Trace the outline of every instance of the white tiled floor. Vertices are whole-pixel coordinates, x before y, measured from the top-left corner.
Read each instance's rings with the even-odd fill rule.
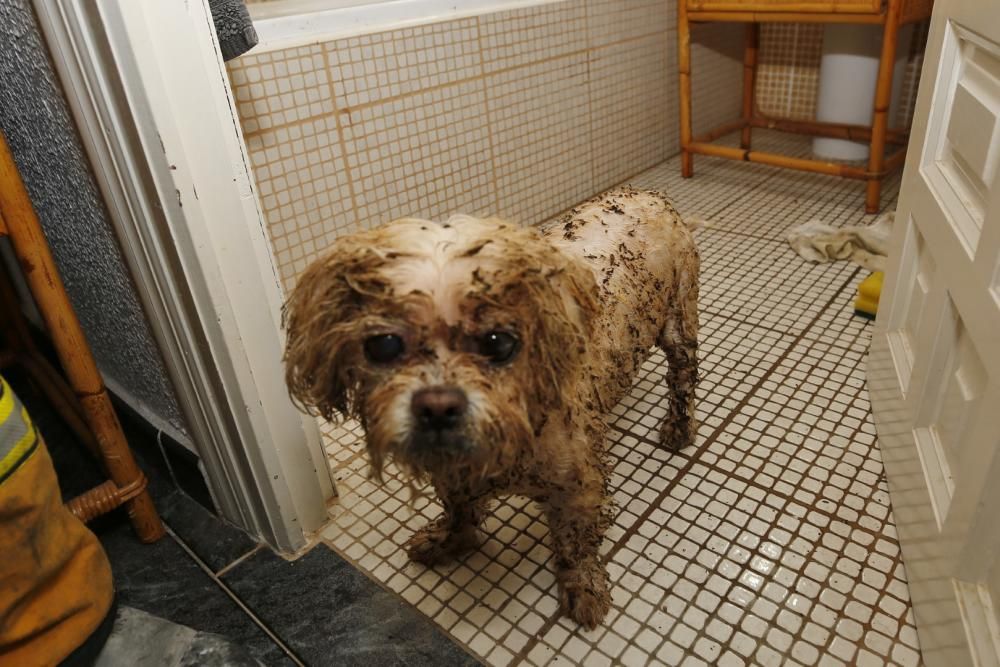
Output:
[[[853,292],[865,273],[848,264],[811,265],[799,259],[782,239],[786,229],[815,217],[833,224],[855,224],[872,220],[862,212],[863,187],[860,183],[711,159],[696,159],[696,178],[682,181],[676,158],[636,177],[634,185],[656,188],[673,198],[682,212],[708,219],[713,226],[697,234],[702,257],[700,428],[698,445],[672,455],[656,447],[655,427],[663,413],[662,356],[658,351],[644,366],[631,395],[614,410],[608,444],[615,461],[612,484],[620,512],[602,548],[614,583],[614,606],[603,628],[585,633],[559,615],[545,524],[536,508],[523,498],[503,498],[485,524],[483,549],[450,566],[431,570],[407,562],[401,546],[412,530],[439,512],[427,496],[408,506],[409,491],[401,478],[393,475],[381,488],[368,480],[358,426],[323,426],[341,498],[324,541],[427,615],[488,664],[760,665],[917,665],[920,661],[904,573],[865,388],[864,363],[871,327],[852,313]],[[785,149],[807,147],[800,139],[783,140]],[[898,184],[889,184],[888,206]]]

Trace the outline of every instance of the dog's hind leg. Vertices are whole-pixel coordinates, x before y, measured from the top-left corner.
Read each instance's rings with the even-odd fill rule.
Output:
[[[684,267],[681,271],[669,316],[658,338],[657,344],[665,353],[668,364],[664,379],[668,389],[667,413],[660,427],[660,441],[662,446],[672,451],[677,451],[694,444],[698,425],[695,410],[695,396],[698,377],[697,339],[698,335],[698,265],[696,256],[692,266]]]
[[[405,544],[405,548],[411,560],[427,565],[432,565],[444,563],[463,553],[476,548],[479,543],[478,528],[483,518],[487,501],[485,498],[474,498],[467,493],[459,492],[435,484],[437,493],[444,507],[444,514],[416,531]]]

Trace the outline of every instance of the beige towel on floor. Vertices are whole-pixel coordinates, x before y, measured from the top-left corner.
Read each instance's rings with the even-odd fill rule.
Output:
[[[849,260],[871,271],[883,271],[888,250],[894,216],[893,211],[882,215],[871,225],[840,227],[834,227],[815,220],[803,224],[788,232],[787,239],[793,249],[806,260],[819,263],[841,260]]]

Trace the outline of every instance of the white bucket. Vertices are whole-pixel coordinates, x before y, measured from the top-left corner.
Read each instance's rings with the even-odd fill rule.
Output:
[[[816,117],[818,121],[870,126],[872,118],[883,30],[882,26],[870,26],[839,24],[827,24],[824,34]],[[829,138],[814,138],[812,151],[821,158],[853,161],[868,159],[869,145],[865,143]],[[903,78],[912,35],[912,25],[905,25],[899,29],[888,124],[893,127],[899,106]]]

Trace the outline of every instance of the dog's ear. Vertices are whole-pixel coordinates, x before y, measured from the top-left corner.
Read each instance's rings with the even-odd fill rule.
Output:
[[[377,272],[384,259],[360,240],[342,239],[335,244],[329,253],[309,266],[302,274],[283,307],[282,320],[287,335],[284,358],[286,383],[293,401],[307,412],[332,420],[337,413],[355,417],[361,359],[359,320],[366,297],[385,294],[389,287]]]
[[[534,305],[538,310],[537,327],[531,347],[532,380],[535,385],[535,397],[545,408],[555,408],[562,404],[564,385],[575,377],[579,365],[587,359],[597,317],[599,313],[598,287],[592,272],[585,265],[557,251],[544,260],[543,266],[553,267],[538,274],[538,289],[532,289]]]

